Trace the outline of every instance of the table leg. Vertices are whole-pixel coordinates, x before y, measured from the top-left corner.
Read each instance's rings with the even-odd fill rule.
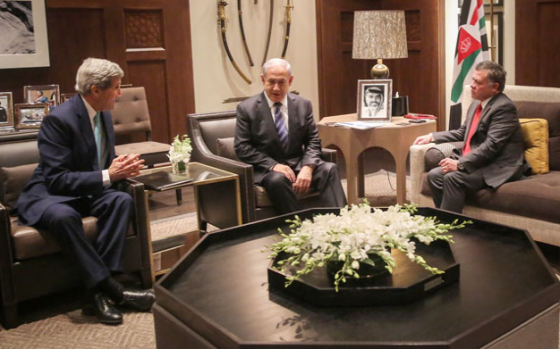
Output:
[[[365,182],[364,171],[364,166],[365,152],[362,152],[358,157],[358,165],[357,186],[357,195],[360,199],[361,198],[365,197],[365,187],[364,180]]]
[[[357,187],[359,172],[359,156],[353,157],[349,154],[347,157],[346,171],[347,179],[347,198],[349,204],[357,204],[358,199],[357,192]]]
[[[405,203],[406,199],[406,152],[403,156],[394,156],[395,160],[396,168],[397,192],[397,204],[401,205]]]

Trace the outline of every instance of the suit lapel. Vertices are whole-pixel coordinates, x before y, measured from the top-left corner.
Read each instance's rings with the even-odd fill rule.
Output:
[[[96,145],[91,121],[84,103],[79,95],[72,98],[76,98],[75,105],[78,117],[79,126],[85,142],[88,155],[91,159],[92,164],[94,169],[98,169]]]

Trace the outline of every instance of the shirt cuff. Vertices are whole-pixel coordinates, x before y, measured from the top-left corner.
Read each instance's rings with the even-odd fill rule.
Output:
[[[106,186],[110,185],[111,183],[108,169],[104,169],[106,170],[102,170],[103,185]]]

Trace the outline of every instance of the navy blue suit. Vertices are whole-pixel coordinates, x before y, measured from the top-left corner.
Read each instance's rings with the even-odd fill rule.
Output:
[[[17,205],[21,224],[47,229],[61,245],[62,250],[71,256],[81,269],[85,287],[93,287],[110,275],[111,271],[120,271],[125,236],[133,206],[132,199],[128,194],[117,191],[110,186],[103,187],[102,173],[97,160],[97,150],[91,122],[86,108],[80,96],[76,95],[46,116],[41,125],[38,137],[38,144],[40,155],[40,162],[31,179],[20,196]],[[103,127],[106,138],[106,145],[109,156],[104,165],[106,169],[115,157],[113,124],[109,112],[101,112]],[[85,216],[97,216],[98,239],[92,243],[85,238],[81,218]]]

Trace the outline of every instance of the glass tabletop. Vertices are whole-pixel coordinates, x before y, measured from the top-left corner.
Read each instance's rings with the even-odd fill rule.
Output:
[[[195,162],[189,162],[188,165],[187,172],[183,174],[178,175],[187,178],[193,178],[193,180],[187,184],[206,184],[235,178],[237,175],[233,173],[210,166],[201,163]],[[172,169],[171,165],[166,166],[141,170],[141,175],[148,174],[163,171],[171,173]]]

